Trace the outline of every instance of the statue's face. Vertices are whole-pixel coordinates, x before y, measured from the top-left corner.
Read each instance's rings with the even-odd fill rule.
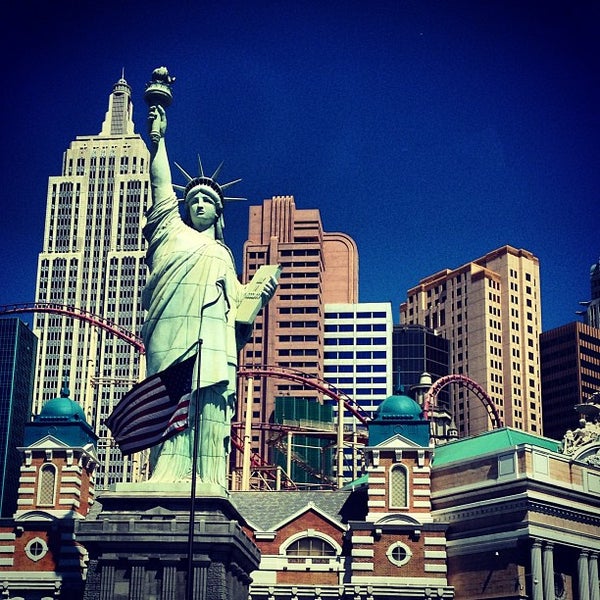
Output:
[[[198,231],[205,231],[215,224],[219,215],[218,207],[220,204],[220,200],[217,194],[209,188],[200,187],[190,191],[186,198],[186,203],[189,213],[191,224]]]

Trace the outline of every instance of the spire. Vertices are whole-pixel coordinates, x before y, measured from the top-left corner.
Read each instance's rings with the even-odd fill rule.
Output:
[[[100,134],[101,136],[134,135],[134,125],[132,119],[133,106],[131,98],[131,88],[124,77],[124,68],[122,68],[121,78],[114,84],[112,92],[109,97],[109,106],[102,127]]]

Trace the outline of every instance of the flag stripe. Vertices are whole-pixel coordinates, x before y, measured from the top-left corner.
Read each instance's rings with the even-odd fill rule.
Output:
[[[176,364],[159,373],[153,375],[136,385],[123,397],[106,422],[123,454],[130,454],[153,446],[167,439],[176,433],[187,428],[190,399],[189,395],[192,387],[192,375],[195,357],[193,356],[184,361]]]
[[[157,398],[153,398],[142,404],[133,407],[125,419],[121,419],[114,427],[118,430],[120,435],[125,433],[133,426],[145,419],[153,420],[153,417],[160,417],[162,411],[166,410],[168,415],[173,408],[170,402]]]
[[[140,405],[156,397],[160,397],[161,391],[164,391],[165,389],[161,382],[160,378],[156,376],[152,376],[137,387],[132,388],[115,409],[110,418],[112,426],[118,427],[123,420],[128,418],[132,410],[136,409]],[[125,401],[128,397],[129,401]]]
[[[175,412],[171,409],[167,409],[154,414],[152,413],[150,417],[142,418],[137,419],[125,428],[121,430],[114,436],[117,442],[125,439],[130,435],[134,435],[136,431],[149,431],[153,429],[168,426],[171,422],[178,421],[187,421],[189,401],[184,401],[180,407],[176,408]]]

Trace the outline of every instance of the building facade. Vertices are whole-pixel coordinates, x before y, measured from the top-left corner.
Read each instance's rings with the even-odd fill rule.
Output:
[[[429,424],[420,405],[406,395],[393,395],[383,401],[370,422],[363,477],[338,490],[231,492],[230,499],[249,544],[260,550],[244,598],[255,600],[393,600],[432,600],[459,598],[474,600],[599,600],[598,558],[600,553],[600,403],[590,403],[580,408],[583,424],[560,442],[507,427],[435,447],[429,443]],[[98,501],[94,489],[95,437],[79,405],[65,395],[47,402],[41,414],[28,426],[24,442],[18,505],[12,519],[0,519],[0,589],[5,600],[65,598],[72,600],[102,600],[111,588],[110,598],[174,597],[184,588],[185,578],[174,576],[187,552],[181,525],[189,498],[176,510],[165,507],[164,490],[145,494],[137,517],[118,511],[107,528],[106,507],[126,497],[101,491]],[[93,551],[86,544],[93,530],[104,536],[102,577],[98,578]],[[231,523],[217,530],[205,511],[195,534],[232,532]],[[142,546],[132,544],[132,533],[152,523]],[[213,576],[220,572],[208,558],[198,560],[199,568],[209,568]],[[222,535],[217,535],[216,555],[224,556]]]
[[[535,600],[590,600],[599,598],[598,557],[600,550],[600,520],[597,507],[600,500],[599,428],[595,425],[595,438],[568,452],[555,440],[508,428],[500,429],[437,447],[432,468],[432,500],[434,520],[447,523],[447,561],[449,582],[454,586],[456,597],[472,600],[494,599]]]
[[[31,416],[34,374],[37,343],[37,338],[25,323],[17,318],[0,318],[0,516],[5,517],[12,514],[17,497],[19,476],[20,454],[17,448],[23,443],[24,429]]]
[[[358,451],[359,444],[363,446],[366,431],[365,420],[372,418],[378,407],[393,392],[392,367],[392,336],[393,324],[391,303],[357,303],[353,304],[329,304],[325,305],[324,340],[324,378],[328,383],[347,397],[350,405],[344,409],[342,414],[344,434],[343,472],[339,481],[346,482],[357,477],[362,466],[362,455]],[[334,422],[338,423],[341,403],[333,401]]]
[[[66,388],[61,395],[46,402],[40,414],[25,426],[25,434],[18,450],[20,471],[18,497],[11,508],[11,518],[0,519],[0,589],[2,598],[9,600],[47,600],[59,598],[78,599],[83,597],[87,564],[87,550],[74,539],[74,524],[87,516],[95,501],[94,470],[97,464],[95,445],[97,439],[85,417],[80,405],[68,397],[69,392]]]
[[[600,393],[600,329],[578,322],[574,322],[543,332],[540,337],[541,377],[544,429],[546,436],[556,439],[562,439],[568,429],[574,429],[578,426],[579,418],[575,406],[587,401],[596,393]]]
[[[433,520],[431,498],[433,447],[429,446],[428,422],[422,419],[422,409],[408,396],[389,396],[379,406],[369,424],[369,438],[365,448],[365,475],[342,490],[309,492],[234,492],[231,499],[247,521],[245,531],[261,550],[261,564],[254,574],[249,596],[254,600],[328,599],[383,600],[450,599],[456,597],[447,576],[446,557],[446,524]]]
[[[521,430],[541,434],[542,424],[539,354],[538,338],[541,331],[541,317],[539,261],[533,254],[525,250],[504,246],[456,269],[447,269],[421,280],[418,285],[408,290],[407,301],[401,305],[400,320],[402,325],[420,324],[438,331],[450,341],[450,372],[467,376],[485,389],[505,425]],[[477,434],[488,430],[491,424],[488,412],[481,400],[467,390],[460,387],[451,389],[451,406],[460,437]]]
[[[337,302],[356,302],[358,293],[358,253],[354,241],[345,233],[329,233],[324,231],[319,211],[315,209],[297,209],[293,196],[277,196],[264,201],[262,205],[250,207],[248,239],[244,245],[243,280],[248,282],[262,264],[280,264],[282,269],[277,292],[255,321],[254,335],[242,352],[239,366],[265,365],[319,379],[323,379],[324,325],[325,304]],[[272,377],[264,377],[253,382],[251,411],[247,409],[248,395],[246,379],[241,378],[238,396],[238,416],[234,425],[234,436],[240,436],[242,421],[251,414],[253,430],[251,443],[252,449],[265,460],[269,459],[269,424],[272,420],[275,397],[296,395],[301,397],[322,399],[322,393],[300,382]],[[239,466],[240,456],[234,454],[233,460]]]
[[[72,382],[74,396],[81,400],[86,417],[100,437],[98,445],[99,460],[98,485],[100,489],[120,480],[134,480],[141,476],[139,457],[124,458],[109,436],[103,422],[120,398],[140,377],[142,367],[139,348],[115,334],[118,328],[138,335],[142,324],[141,291],[146,279],[145,244],[142,234],[142,222],[149,195],[149,153],[140,135],[133,131],[131,89],[122,77],[114,86],[109,98],[108,109],[99,135],[77,136],[64,154],[61,175],[49,177],[43,249],[38,260],[36,303],[47,308],[47,312],[36,312],[34,331],[40,339],[33,410],[38,413],[46,401],[54,397],[65,379]]]

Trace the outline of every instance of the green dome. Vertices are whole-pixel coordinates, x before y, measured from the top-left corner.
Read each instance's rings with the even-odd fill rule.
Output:
[[[387,398],[381,403],[376,412],[376,419],[382,419],[380,420],[391,419],[420,420],[422,415],[422,409],[418,403],[408,396],[404,395],[392,395]]]
[[[68,398],[69,391],[66,387],[61,390],[61,396],[50,400],[46,402],[38,416],[38,420],[86,421],[84,412],[80,405],[72,399]]]

